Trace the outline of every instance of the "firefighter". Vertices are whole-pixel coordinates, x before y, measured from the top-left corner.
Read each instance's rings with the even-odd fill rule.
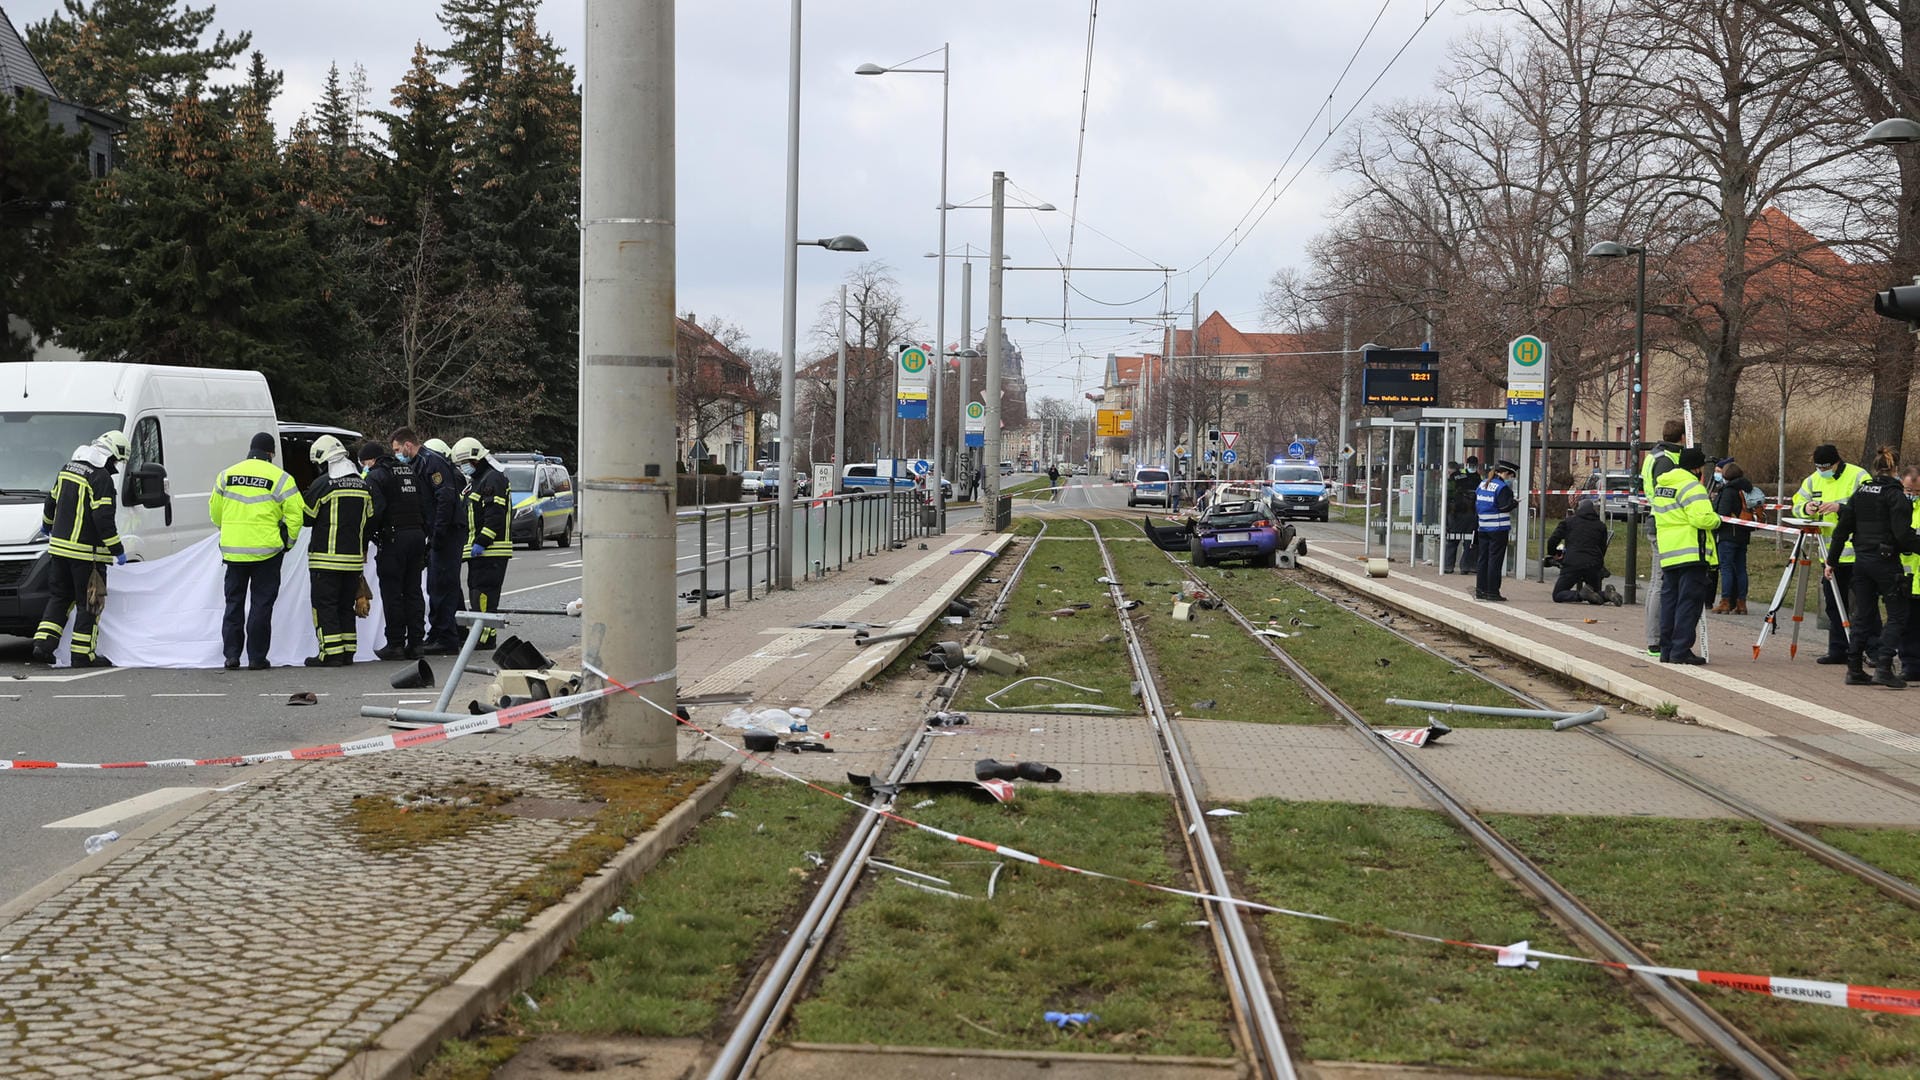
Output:
[[[1827,558],[1826,577],[1833,578],[1843,550],[1856,552],[1849,599],[1852,615],[1846,679],[1847,685],[1876,685],[1902,690],[1907,684],[1894,669],[1894,660],[1907,623],[1910,587],[1902,557],[1920,553],[1920,544],[1912,525],[1912,504],[1894,473],[1897,466],[1895,450],[1882,446],[1876,457],[1872,476],[1853,490],[1852,497],[1841,506]],[[1877,673],[1869,679],[1863,668],[1870,652]],[[1885,606],[1884,623],[1879,611]]]
[[[305,660],[306,667],[351,665],[357,646],[354,606],[364,566],[369,521],[372,515],[372,492],[337,438],[325,434],[313,442],[309,457],[322,472],[306,492],[306,522],[311,531],[308,554],[311,598],[319,644],[318,654]]]
[[[77,450],[59,472],[43,507],[42,528],[37,538],[47,538],[51,565],[50,598],[34,637],[31,660],[51,667],[70,613],[75,618],[69,658],[73,667],[112,667],[111,661],[98,653],[99,617],[88,601],[88,585],[96,572],[104,578],[108,562],[123,566],[127,559],[115,520],[113,477],[116,463],[126,459],[131,449],[124,432],[111,429]]]
[[[481,612],[497,611],[512,546],[510,531],[510,490],[507,478],[487,460],[489,452],[476,437],[461,438],[452,449],[452,462],[468,480],[463,496],[466,522],[467,576],[470,610]],[[480,636],[480,645],[490,647],[494,643],[495,629],[488,625]]]
[[[1803,481],[1791,500],[1793,516],[1837,524],[1840,509],[1851,497],[1858,486],[1870,478],[1866,470],[1844,461],[1834,444],[1822,444],[1815,449],[1811,458],[1816,470]],[[1833,588],[1821,588],[1821,593],[1828,623],[1828,645],[1826,653],[1816,659],[1816,663],[1834,665],[1846,663],[1850,648],[1846,626],[1846,614],[1841,611]],[[1832,579],[1837,583],[1839,596],[1850,596],[1856,556],[1853,545],[1828,544],[1838,553],[1837,561],[1829,551],[1829,562],[1834,568]]]
[[[1700,448],[1690,447],[1680,450],[1677,464],[1655,478],[1648,503],[1656,526],[1657,562],[1661,573],[1659,649],[1661,663],[1699,665],[1707,662],[1693,651],[1699,623],[1713,587],[1711,574],[1718,566],[1714,535],[1720,523],[1701,477],[1707,461]]]
[[[225,609],[222,626],[224,665],[229,670],[238,669],[244,649],[249,670],[265,670],[270,667],[272,612],[279,593],[284,552],[291,549],[305,520],[305,503],[292,478],[272,461],[277,440],[272,433],[258,432],[252,437],[247,458],[217,476],[209,505],[210,521],[217,527],[224,568]]]
[[[363,445],[360,455],[372,494],[373,510],[369,531],[376,548],[375,563],[385,615],[385,641],[375,654],[381,660],[417,659],[426,642],[422,581],[428,562],[425,528],[433,509],[432,497],[423,478],[417,476],[411,464],[402,461],[375,441]]]
[[[1511,486],[1511,479],[1517,474],[1518,466],[1510,460],[1500,459],[1495,462],[1492,475],[1476,489],[1477,534],[1475,545],[1480,564],[1475,599],[1493,602],[1505,602],[1507,598],[1501,594],[1501,580],[1504,574],[1512,512],[1518,503]]]

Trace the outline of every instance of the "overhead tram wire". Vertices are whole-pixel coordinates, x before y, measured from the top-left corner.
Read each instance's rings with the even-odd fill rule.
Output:
[[[1238,224],[1203,259],[1181,272],[1188,275],[1211,262],[1215,253],[1231,239],[1232,244],[1217,264],[1213,264],[1198,288],[1203,290],[1285,194],[1304,173],[1307,167],[1392,69],[1434,17],[1446,6],[1447,0],[1438,0],[1422,19],[1352,104],[1338,119],[1331,122],[1325,135],[1299,164],[1292,176],[1275,189],[1298,147],[1291,150],[1274,177],[1256,198]],[[1260,211],[1250,224],[1246,224],[1247,217],[1256,209]],[[1324,110],[1324,106],[1313,115],[1316,121]],[[1303,144],[1310,129],[1300,137]]]
[[[1062,278],[1062,322],[1064,327],[1070,313],[1069,289],[1077,229],[1076,223],[1083,168],[1097,21],[1097,0],[1089,0],[1089,16],[1084,60],[1082,93],[1075,159],[1073,185],[1068,216],[1069,234]],[[1075,389],[1079,390],[1079,376],[1076,372]]]

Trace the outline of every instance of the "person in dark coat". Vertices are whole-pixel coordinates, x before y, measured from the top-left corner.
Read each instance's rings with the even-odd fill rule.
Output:
[[[1612,586],[1603,584],[1608,572],[1605,566],[1605,557],[1609,541],[1608,525],[1601,516],[1598,502],[1591,497],[1581,499],[1573,513],[1556,526],[1547,543],[1548,559],[1559,558],[1560,574],[1553,587],[1553,600],[1557,603],[1584,602],[1597,605],[1622,603],[1623,599]]]
[[[1717,614],[1745,614],[1749,588],[1748,549],[1753,529],[1724,522],[1715,533],[1720,565],[1720,598],[1712,612]],[[1715,471],[1716,486],[1713,497],[1715,511],[1723,518],[1752,518],[1752,511],[1757,502],[1753,485],[1737,462],[1729,457],[1717,463]]]
[[[1450,470],[1446,483],[1446,515],[1442,573],[1472,574],[1478,570],[1473,547],[1474,535],[1477,530],[1477,516],[1475,504],[1475,489],[1480,481],[1478,457],[1469,456],[1464,466]]]

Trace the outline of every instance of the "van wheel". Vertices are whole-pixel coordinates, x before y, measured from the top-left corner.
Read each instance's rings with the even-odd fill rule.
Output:
[[[532,531],[529,543],[529,550],[537,551],[542,549],[544,541],[544,522],[539,522]]]
[[[559,547],[566,548],[571,547],[572,543],[573,517],[570,514],[563,525],[563,532],[556,542]]]

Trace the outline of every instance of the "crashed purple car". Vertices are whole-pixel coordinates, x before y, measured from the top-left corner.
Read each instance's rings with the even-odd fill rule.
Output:
[[[1265,507],[1256,501],[1217,503],[1209,507],[1196,523],[1189,541],[1189,550],[1193,564],[1199,568],[1215,562],[1243,559],[1260,566],[1277,565],[1276,555],[1281,545],[1281,537]]]

